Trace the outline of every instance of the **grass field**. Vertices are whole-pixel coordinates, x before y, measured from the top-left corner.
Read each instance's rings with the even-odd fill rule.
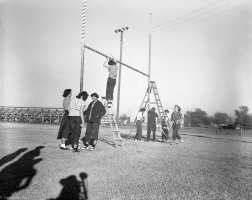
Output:
[[[145,200],[168,199],[245,199],[252,199],[252,133],[245,133],[241,136],[236,134],[220,135],[209,132],[197,132],[182,130],[181,134],[184,140],[183,144],[174,146],[159,142],[135,142],[132,138],[123,140],[124,148],[114,148],[111,131],[100,129],[100,140],[95,151],[82,150],[79,154],[59,149],[59,142],[56,137],[59,126],[55,125],[50,125],[7,123],[0,123],[0,199],[17,199],[21,200],[56,199],[125,200],[141,199]],[[129,133],[130,129],[122,129],[123,136]],[[84,135],[84,129],[81,134]]]

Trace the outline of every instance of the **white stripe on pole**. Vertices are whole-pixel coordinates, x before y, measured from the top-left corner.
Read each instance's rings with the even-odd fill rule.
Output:
[[[84,70],[84,51],[85,47],[84,49],[85,43],[85,22],[86,6],[86,0],[83,0],[82,13],[82,34],[81,49],[81,65],[80,80],[80,92],[84,91],[83,90],[83,86]]]

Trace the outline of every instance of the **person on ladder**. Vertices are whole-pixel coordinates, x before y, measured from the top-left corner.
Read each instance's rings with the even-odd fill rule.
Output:
[[[153,132],[153,141],[156,141],[156,127],[158,115],[155,111],[156,110],[154,106],[153,108],[151,108],[148,112],[148,120],[147,125],[148,123],[147,130],[147,141],[148,143],[150,139],[151,129]]]
[[[113,101],[113,96],[114,90],[116,83],[118,68],[117,64],[113,56],[109,57],[108,56],[103,65],[104,67],[108,68],[109,74],[107,81],[106,92],[107,107],[110,108],[112,107]]]

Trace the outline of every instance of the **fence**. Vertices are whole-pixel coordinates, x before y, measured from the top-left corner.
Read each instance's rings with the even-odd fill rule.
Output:
[[[0,121],[11,122],[17,122],[36,123],[57,124],[59,124],[63,118],[64,112],[63,108],[56,108],[36,107],[12,107],[0,106]]]

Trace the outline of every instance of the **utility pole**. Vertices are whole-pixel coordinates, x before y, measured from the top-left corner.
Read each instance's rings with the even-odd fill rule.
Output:
[[[117,108],[116,121],[118,124],[119,120],[119,114],[120,98],[120,93],[121,77],[121,68],[122,56],[122,52],[123,36],[123,32],[126,30],[128,30],[128,27],[124,27],[116,30],[114,30],[116,34],[117,33],[119,32],[120,34],[120,57],[119,70],[118,85],[117,103]]]

